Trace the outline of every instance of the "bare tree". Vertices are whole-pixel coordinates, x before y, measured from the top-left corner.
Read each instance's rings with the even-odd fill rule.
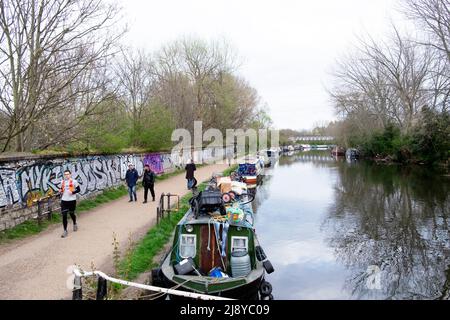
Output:
[[[372,130],[379,128],[383,128],[392,123],[397,124],[405,133],[411,130],[421,108],[428,103],[427,99],[428,93],[427,84],[430,78],[430,66],[432,62],[432,54],[428,48],[422,47],[415,42],[401,36],[394,27],[394,36],[390,42],[379,44],[372,39],[368,40],[361,40],[357,55],[348,57],[338,64],[338,69],[334,74],[339,83],[331,93],[336,106],[337,110],[345,116],[353,117],[355,121],[360,122],[361,129]]]
[[[124,50],[120,56],[115,72],[117,78],[119,90],[120,100],[131,119],[132,124],[134,131],[136,131],[145,108],[149,108],[152,97],[152,91],[154,89],[156,78],[152,72],[153,66],[150,58],[143,50],[134,51],[130,49]]]
[[[62,126],[61,131],[70,130],[81,119],[90,114],[97,98],[105,98],[96,96],[97,89],[104,93],[104,82],[95,78],[103,74],[97,69],[105,68],[105,60],[112,54],[115,44],[123,33],[117,27],[111,28],[117,21],[117,6],[110,4],[105,4],[100,0],[5,0],[0,2],[0,76],[0,109],[7,119],[7,125],[1,128],[0,137],[4,152],[15,142],[16,151],[23,151],[31,147],[27,138],[40,121],[44,121],[48,115],[65,113],[70,110],[74,115],[73,121],[65,121],[66,126]]]
[[[405,0],[404,10],[409,17],[417,21],[427,30],[430,37],[429,42],[425,43],[432,46],[444,54],[444,55],[450,63],[450,2],[447,0]]]

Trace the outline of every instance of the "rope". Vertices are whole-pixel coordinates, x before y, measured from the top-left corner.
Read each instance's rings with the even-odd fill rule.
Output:
[[[94,275],[94,274],[103,278],[108,281],[138,288],[153,291],[157,291],[169,294],[179,295],[196,299],[203,299],[224,300],[233,300],[228,298],[223,297],[219,297],[203,294],[194,293],[183,291],[179,291],[171,289],[164,288],[136,283],[131,282],[119,279],[113,278],[100,271],[86,272],[78,269],[74,269],[73,273],[75,274],[75,279],[79,279],[82,277],[86,277]],[[187,281],[192,281],[188,279]]]

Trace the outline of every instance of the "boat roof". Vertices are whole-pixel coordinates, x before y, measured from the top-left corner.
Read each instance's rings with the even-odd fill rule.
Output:
[[[252,160],[248,160],[244,162],[241,162],[240,161],[239,166],[244,165],[257,165],[259,163],[260,159],[250,159]]]
[[[239,204],[239,208],[243,209],[245,216],[241,221],[237,222],[228,219],[227,215],[222,215],[218,212],[211,213],[207,214],[202,214],[195,218],[194,214],[191,208],[187,211],[183,218],[179,221],[178,225],[193,224],[207,224],[211,223],[211,220],[223,221],[227,220],[230,226],[235,226],[247,228],[253,228],[253,212],[252,208],[250,204]]]

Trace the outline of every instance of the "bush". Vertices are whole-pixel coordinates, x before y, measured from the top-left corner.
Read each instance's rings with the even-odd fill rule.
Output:
[[[425,107],[422,110],[420,123],[412,138],[413,152],[416,157],[427,164],[433,164],[438,162],[448,160],[450,153],[450,113],[446,111],[440,113],[429,108]]]

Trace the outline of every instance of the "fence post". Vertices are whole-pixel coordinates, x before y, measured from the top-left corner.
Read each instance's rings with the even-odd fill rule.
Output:
[[[165,213],[164,205],[164,201],[165,193],[163,193],[161,194],[160,203],[160,215],[161,221],[164,217],[164,211]]]
[[[74,287],[73,291],[72,300],[82,300],[82,294],[81,277],[76,275],[75,274],[74,283]]]
[[[107,282],[104,278],[99,276],[98,278],[97,289],[96,300],[104,300],[107,294]]]
[[[47,204],[48,206],[48,220],[51,221],[52,219],[52,215],[53,205],[52,198],[49,197],[48,200]]]
[[[170,202],[171,194],[169,193],[167,194],[168,202],[168,217],[170,221],[170,217],[171,209]]]
[[[41,201],[40,198],[38,201],[37,199],[38,213],[37,219],[38,221],[38,225],[41,225],[42,221],[41,222],[42,218],[42,214]]]

